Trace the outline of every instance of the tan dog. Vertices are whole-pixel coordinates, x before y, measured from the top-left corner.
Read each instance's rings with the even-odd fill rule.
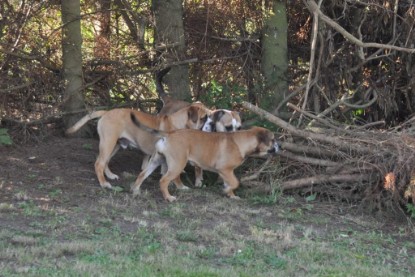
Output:
[[[167,164],[167,171],[162,177],[160,181],[160,186],[164,199],[171,202],[177,199],[169,193],[168,188],[169,183],[177,178],[183,170],[188,161],[193,164],[199,167],[219,174],[224,181],[225,193],[232,198],[237,198],[233,191],[238,188],[239,182],[234,173],[234,169],[241,165],[246,157],[251,154],[264,155],[270,153],[274,153],[278,151],[278,145],[275,140],[274,135],[271,131],[261,127],[254,127],[248,130],[226,133],[211,133],[188,129],[178,130],[170,132],[160,132],[153,129],[153,133],[163,136],[156,142],[156,151],[151,158],[147,166],[139,175],[135,183],[131,189],[134,195],[138,194],[142,182],[160,165],[165,161]],[[131,112],[131,119],[139,128],[147,130],[150,129]],[[179,188],[188,188],[180,186]]]
[[[107,188],[111,188],[111,184],[105,179],[104,174],[110,179],[116,179],[120,178],[109,169],[108,164],[113,155],[120,149],[119,141],[122,147],[132,146],[138,148],[147,155],[151,155],[155,150],[155,144],[158,138],[157,136],[142,129],[139,129],[132,123],[130,115],[131,113],[147,126],[164,131],[170,131],[184,128],[201,129],[206,121],[210,111],[206,107],[201,104],[191,104],[191,105],[176,112],[170,115],[158,116],[148,114],[143,112],[127,109],[115,109],[108,111],[96,111],[83,117],[73,126],[67,130],[67,134],[75,132],[90,120],[96,118],[100,117],[97,128],[100,139],[99,146],[99,155],[95,163],[95,171],[101,187]],[[181,183],[180,179],[176,181],[179,188]]]
[[[208,118],[202,129],[203,131],[208,132],[229,132],[239,130],[241,129],[241,119],[238,112],[228,110],[224,109],[215,109]],[[181,100],[177,100],[167,95],[163,87],[162,78],[169,72],[170,68],[169,67],[157,72],[156,71],[155,81],[158,94],[163,103],[163,106],[158,115],[167,115],[173,113],[179,109],[190,105],[190,103]],[[203,170],[196,166],[195,169],[195,187],[202,187],[203,177]]]
[[[213,111],[208,118],[201,131],[208,132],[233,132],[241,129],[241,119],[238,112],[228,110],[224,109],[218,109]],[[195,165],[195,187],[202,187],[203,177],[203,170],[199,167]]]

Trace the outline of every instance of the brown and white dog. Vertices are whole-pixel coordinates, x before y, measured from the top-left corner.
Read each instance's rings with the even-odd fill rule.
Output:
[[[231,132],[236,131],[241,129],[241,119],[238,112],[224,109],[217,109],[212,111],[212,112],[205,124],[202,130],[206,132]]]
[[[99,146],[99,154],[95,163],[95,171],[102,188],[112,188],[111,184],[105,179],[104,173],[111,180],[120,178],[116,174],[112,173],[108,166],[109,161],[115,154],[121,146],[125,148],[129,145],[139,149],[147,155],[152,155],[155,151],[155,144],[158,139],[156,135],[142,129],[136,127],[131,120],[131,113],[142,122],[151,128],[165,131],[169,131],[186,128],[197,129],[201,129],[204,125],[211,111],[199,102],[188,106],[170,115],[157,116],[129,109],[115,109],[107,111],[96,111],[89,114],[80,119],[77,123],[66,131],[67,134],[74,133],[90,120],[96,118],[101,118],[98,122],[97,128],[100,139]],[[177,180],[179,186],[181,181]]]
[[[175,180],[183,170],[188,161],[196,166],[219,174],[224,181],[225,193],[231,198],[239,198],[234,194],[234,190],[238,188],[239,182],[234,173],[234,169],[240,166],[249,154],[264,155],[278,152],[278,145],[275,140],[274,135],[271,131],[261,127],[254,127],[248,130],[227,133],[221,132],[205,132],[197,130],[183,129],[170,132],[161,132],[156,130],[152,130],[136,117],[134,113],[131,113],[131,120],[138,128],[150,131],[161,136],[156,145],[156,151],[152,156],[148,164],[140,174],[131,189],[134,195],[138,194],[142,183],[155,169],[165,161],[167,165],[167,171],[162,177],[160,181],[160,186],[164,199],[171,202],[177,199],[169,193],[168,186],[170,182]],[[185,189],[185,186],[179,184],[178,188]]]

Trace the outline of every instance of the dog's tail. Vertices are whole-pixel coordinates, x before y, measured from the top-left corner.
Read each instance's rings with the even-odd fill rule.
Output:
[[[162,82],[163,77],[171,70],[171,67],[168,67],[156,72],[155,77],[156,90],[158,94],[160,99],[164,101],[164,99],[167,95],[168,96],[164,89]]]
[[[98,118],[104,115],[107,111],[103,110],[99,111],[95,111],[86,115],[73,125],[73,126],[66,130],[66,134],[71,134],[77,131],[90,120],[93,119]]]
[[[135,125],[139,128],[144,130],[158,137],[163,137],[167,135],[168,133],[164,131],[159,130],[151,128],[143,124],[138,120],[133,112],[131,112],[130,115],[130,117],[134,125]]]

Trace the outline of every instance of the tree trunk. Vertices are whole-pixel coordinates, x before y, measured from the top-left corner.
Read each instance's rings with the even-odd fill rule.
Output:
[[[61,1],[63,27],[62,32],[62,43],[63,75],[65,84],[64,99],[62,107],[64,113],[63,118],[64,124],[66,128],[71,126],[81,117],[82,113],[77,112],[85,109],[85,103],[81,92],[83,84],[82,57],[81,47],[82,45],[82,40],[80,24],[80,0],[72,0],[70,1]],[[87,128],[83,128],[77,133],[80,135],[85,135],[89,133]]]
[[[165,64],[170,64],[178,61],[182,61],[186,59],[186,47],[183,23],[183,9],[181,0],[153,0],[153,10],[156,24],[155,37],[155,41],[158,45],[163,44],[167,45],[167,50],[161,55],[165,60]],[[168,86],[170,95],[177,99],[184,100],[190,100],[191,97],[189,77],[189,69],[187,64],[178,65],[172,66],[170,71],[163,79],[164,83]]]
[[[96,30],[95,36],[94,55],[94,61],[97,66],[95,68],[95,77],[102,77],[101,81],[96,83],[93,87],[94,95],[100,95],[100,98],[105,100],[103,104],[106,105],[111,105],[111,100],[110,91],[114,83],[114,78],[111,73],[112,69],[110,65],[106,65],[105,61],[109,61],[111,58],[111,19],[111,4],[112,0],[100,0],[95,2],[96,17],[94,29]]]
[[[277,106],[279,102],[284,99],[288,89],[287,77],[286,77],[288,65],[287,50],[287,29],[288,27],[286,11],[286,5],[285,1],[276,0],[272,0],[269,7],[265,7],[265,21],[262,36],[262,55],[261,68],[265,81],[265,89],[266,95],[263,96],[260,104],[267,109],[271,110]]]

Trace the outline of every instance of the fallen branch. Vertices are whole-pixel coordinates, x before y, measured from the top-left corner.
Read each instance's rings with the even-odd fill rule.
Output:
[[[338,182],[359,182],[366,181],[374,177],[370,174],[343,174],[341,175],[320,175],[298,179],[287,181],[282,182],[281,187],[282,191],[286,190],[302,188],[312,185],[323,184],[321,183]]]
[[[259,115],[272,123],[289,132],[294,135],[302,137],[308,139],[313,139],[317,140],[334,145],[341,149],[346,150],[352,150],[364,153],[372,153],[373,149],[369,147],[363,146],[356,143],[351,144],[350,142],[346,141],[337,136],[329,136],[322,134],[318,134],[311,132],[303,130],[298,129],[285,121],[256,106],[255,106],[250,103],[243,101],[242,104],[243,107]]]
[[[292,152],[306,154],[318,156],[333,157],[337,156],[334,152],[317,147],[308,146],[297,143],[293,143],[284,141],[285,142],[279,142],[280,145],[282,149],[284,149],[288,150]]]
[[[342,165],[339,163],[327,160],[325,160],[313,158],[297,155],[291,153],[286,151],[284,151],[279,153],[280,156],[285,157],[289,159],[295,160],[300,162],[308,164],[321,166],[328,167],[338,167]]]

